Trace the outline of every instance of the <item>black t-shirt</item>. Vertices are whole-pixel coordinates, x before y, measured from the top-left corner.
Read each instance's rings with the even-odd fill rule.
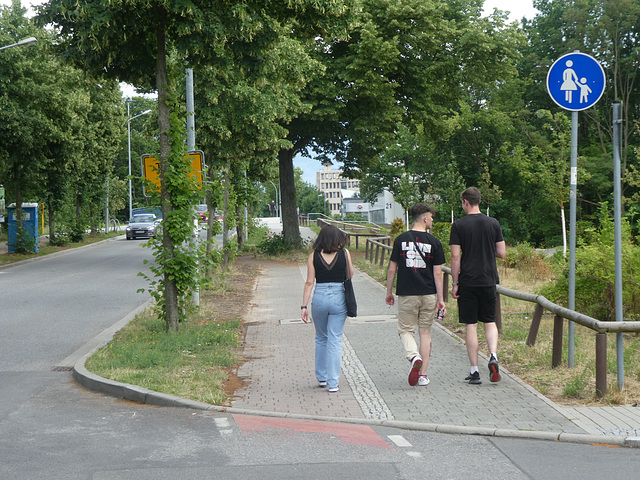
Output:
[[[440,241],[429,233],[415,230],[409,230],[395,239],[390,260],[397,263],[397,274],[396,295],[403,296],[437,294],[435,281],[433,275],[433,266],[445,264],[445,259],[443,249]],[[427,265],[416,248],[417,244],[428,263]]]
[[[313,262],[315,270],[316,283],[337,283],[344,282],[346,277],[347,265],[346,254],[344,249],[340,249],[336,254],[330,265],[329,265],[319,251],[315,251],[314,254]]]
[[[497,220],[482,214],[469,214],[453,222],[451,230],[449,245],[460,245],[462,252],[458,283],[464,286],[483,287],[494,286],[500,282],[496,262],[496,243],[504,240],[501,228]]]

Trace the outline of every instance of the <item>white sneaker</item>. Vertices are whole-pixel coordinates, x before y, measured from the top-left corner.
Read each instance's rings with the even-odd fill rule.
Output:
[[[427,375],[420,375],[418,381],[418,386],[426,386],[430,384],[430,380]]]

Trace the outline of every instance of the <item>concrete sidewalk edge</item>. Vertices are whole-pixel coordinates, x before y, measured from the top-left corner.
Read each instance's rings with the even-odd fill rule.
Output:
[[[630,437],[583,434],[572,434],[563,432],[515,430],[476,426],[463,426],[402,421],[320,416],[269,411],[260,411],[209,404],[158,392],[141,387],[104,378],[89,372],[85,366],[86,360],[99,348],[107,344],[112,339],[102,336],[103,343],[92,350],[76,362],[73,368],[73,376],[75,380],[89,390],[107,394],[111,396],[149,405],[168,407],[175,407],[224,413],[328,422],[376,426],[427,432],[538,440],[548,440],[569,443],[607,445],[630,447],[640,447],[640,437]],[[117,324],[121,328],[135,316],[131,314]],[[111,330],[113,335],[117,331]]]

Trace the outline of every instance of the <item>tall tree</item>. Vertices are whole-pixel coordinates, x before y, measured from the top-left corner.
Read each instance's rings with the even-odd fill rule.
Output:
[[[204,65],[226,54],[229,49],[246,49],[260,52],[273,43],[281,32],[285,22],[303,30],[308,22],[327,21],[344,7],[341,1],[321,0],[214,2],[206,0],[168,0],[161,2],[138,0],[115,4],[106,0],[80,4],[75,0],[52,0],[38,9],[39,22],[59,27],[64,55],[91,72],[102,72],[133,85],[158,90],[160,201],[163,214],[163,247],[155,259],[160,263],[163,277],[159,299],[168,329],[176,331],[183,313],[179,302],[194,285],[196,262],[192,261],[190,253],[181,247],[190,233],[190,220],[194,215],[191,204],[198,198],[195,189],[188,181],[188,162],[184,162],[183,141],[170,135],[179,131],[180,114],[175,76],[170,80],[168,61],[170,53],[174,53],[174,65]]]
[[[421,127],[433,139],[441,138],[450,129],[445,119],[456,111],[459,102],[468,89],[505,79],[515,73],[514,61],[519,40],[514,26],[505,26],[505,18],[499,15],[481,19],[481,2],[474,0],[363,0],[359,14],[352,20],[348,38],[317,37],[315,53],[326,69],[326,73],[312,82],[305,91],[304,100],[313,108],[286,125],[291,147],[281,151],[279,157],[283,206],[283,225],[285,237],[292,243],[299,243],[299,232],[295,220],[292,160],[296,154],[334,158],[343,162],[345,171],[352,177],[362,177],[368,170],[368,166],[383,154],[387,146],[393,143],[400,123],[413,130]]]

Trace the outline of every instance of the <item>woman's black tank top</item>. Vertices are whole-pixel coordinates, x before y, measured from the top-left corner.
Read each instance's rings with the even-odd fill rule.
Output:
[[[331,264],[328,264],[320,252],[316,251],[315,250],[313,262],[315,270],[316,283],[337,283],[344,282],[346,275],[346,269],[347,265],[346,258],[346,254],[342,248],[336,254]]]

